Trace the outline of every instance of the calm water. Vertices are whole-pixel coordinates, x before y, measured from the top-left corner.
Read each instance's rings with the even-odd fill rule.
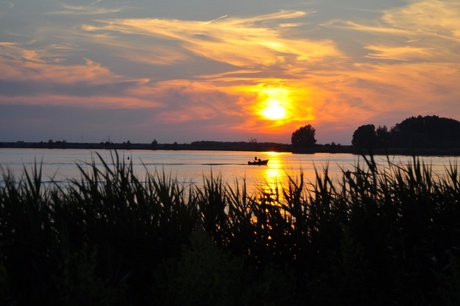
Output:
[[[358,156],[350,154],[299,154],[267,152],[193,151],[165,151],[131,150],[129,151],[119,151],[119,156],[127,162],[132,162],[135,172],[140,179],[144,178],[147,172],[152,173],[156,171],[164,172],[183,183],[201,185],[204,177],[215,176],[221,176],[223,180],[231,185],[236,181],[246,180],[247,186],[250,190],[255,190],[259,187],[275,186],[277,184],[285,185],[288,179],[288,175],[296,179],[302,171],[306,180],[315,181],[315,168],[320,171],[328,166],[330,175],[334,178],[340,178],[343,170],[352,170],[357,163],[364,164],[364,160]],[[31,170],[36,162],[42,164],[44,180],[52,180],[62,182],[69,178],[80,178],[80,173],[76,164],[84,165],[94,161],[97,165],[101,165],[95,151],[90,150],[28,149],[0,149],[0,165],[4,170],[9,169],[18,177],[23,173],[24,169]],[[423,161],[432,165],[434,172],[442,174],[449,163],[458,163],[458,157],[422,157]],[[256,156],[261,159],[269,159],[268,166],[248,166],[246,161],[252,161]],[[396,163],[406,164],[412,158],[403,156],[395,156],[390,159]],[[107,162],[111,162],[111,152],[106,150],[97,151]],[[378,161],[385,165],[384,157],[379,157]]]

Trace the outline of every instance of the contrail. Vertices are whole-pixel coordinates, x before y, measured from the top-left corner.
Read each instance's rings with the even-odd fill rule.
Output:
[[[205,23],[211,23],[215,21],[217,21],[221,19],[223,19],[227,17],[228,17],[228,15],[224,15],[222,16],[217,18],[213,20],[211,20]]]

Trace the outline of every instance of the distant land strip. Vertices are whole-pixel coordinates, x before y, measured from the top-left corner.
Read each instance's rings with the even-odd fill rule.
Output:
[[[301,154],[328,153],[343,153],[365,155],[371,154],[378,155],[409,155],[414,156],[418,155],[431,156],[460,156],[460,148],[411,148],[407,147],[403,148],[376,148],[371,150],[367,149],[358,148],[352,145],[328,144],[317,144],[312,147],[303,149],[295,148],[290,144],[286,144],[267,142],[231,142],[209,141],[199,141],[181,144],[177,143],[166,143],[162,144],[154,142],[150,143],[135,143],[127,142],[119,143],[107,142],[93,143],[73,142],[59,141],[37,142],[30,142],[18,141],[16,142],[0,142],[0,148],[17,148],[40,149],[79,149],[102,150],[176,150],[231,151],[278,152],[287,152]]]

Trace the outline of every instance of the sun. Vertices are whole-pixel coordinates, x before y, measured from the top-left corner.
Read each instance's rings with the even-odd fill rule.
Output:
[[[266,119],[273,120],[278,120],[282,119],[286,117],[286,109],[283,107],[281,102],[277,100],[271,99],[266,101],[266,104],[261,113]]]
[[[286,88],[274,87],[276,88],[270,87],[272,88],[264,88],[260,93],[261,102],[260,104],[260,115],[266,119],[269,120],[275,121],[287,118],[287,104],[289,100],[289,92]]]
[[[251,88],[249,91],[255,93],[253,97],[254,101],[252,105],[248,107],[252,114],[263,120],[272,121],[272,126],[277,127],[281,126],[289,122],[292,115],[292,90],[281,86],[271,86],[266,83],[261,83],[256,86]]]

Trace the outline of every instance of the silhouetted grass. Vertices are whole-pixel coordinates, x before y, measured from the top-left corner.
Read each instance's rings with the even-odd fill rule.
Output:
[[[460,303],[460,177],[457,164],[452,164],[442,173],[434,173],[431,167],[414,158],[408,165],[400,166],[390,163],[377,165],[372,156],[363,156],[363,162],[334,182],[326,167],[317,171],[315,182],[305,181],[302,172],[285,187],[265,188],[254,194],[247,193],[245,181],[236,182],[232,187],[224,183],[222,177],[203,177],[203,187],[182,185],[164,172],[149,173],[142,181],[134,174],[133,165],[114,152],[109,162],[97,156],[102,164],[77,165],[82,176],[65,184],[43,184],[40,163],[17,178],[5,169],[0,193],[0,305],[25,305],[41,303],[61,305],[137,305],[156,304],[179,305],[390,305],[456,305]]]

